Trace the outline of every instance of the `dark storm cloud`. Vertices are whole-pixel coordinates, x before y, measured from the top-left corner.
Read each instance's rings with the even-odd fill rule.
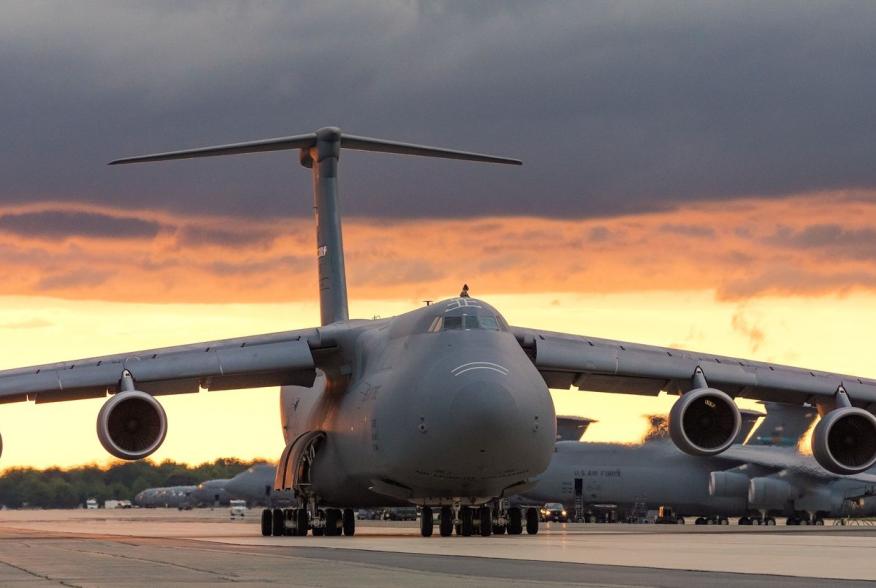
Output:
[[[835,224],[818,224],[796,230],[788,227],[781,227],[772,235],[765,240],[769,245],[817,251],[823,255],[835,258],[839,256],[849,259],[862,260],[876,260],[876,229],[862,228],[848,228]]]
[[[526,161],[522,169],[349,152],[342,155],[344,207],[347,214],[386,217],[510,214],[578,217],[665,209],[686,201],[752,195],[778,196],[809,190],[876,187],[873,158],[876,129],[876,4],[865,2],[477,2],[246,3],[209,0],[158,4],[103,2],[52,3],[6,2],[0,8],[0,202],[17,203],[46,199],[256,217],[309,213],[309,179],[293,153],[108,168],[104,162],[123,155],[304,132],[331,123],[356,133],[519,156]]]
[[[151,238],[158,234],[160,227],[159,223],[134,217],[118,217],[89,212],[69,211],[42,211],[38,212],[9,213],[0,216],[0,232],[6,232],[26,237],[63,239],[67,237],[78,236],[101,238]]]

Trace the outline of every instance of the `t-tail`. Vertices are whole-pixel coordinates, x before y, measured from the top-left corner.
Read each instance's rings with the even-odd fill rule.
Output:
[[[298,149],[300,163],[312,170],[313,183],[314,211],[317,227],[317,249],[320,293],[321,323],[325,325],[349,319],[340,207],[338,192],[338,164],[341,148],[358,150],[503,164],[522,165],[520,160],[463,151],[431,147],[346,134],[336,127],[326,127],[307,134],[125,158],[112,161],[109,165],[147,162]]]

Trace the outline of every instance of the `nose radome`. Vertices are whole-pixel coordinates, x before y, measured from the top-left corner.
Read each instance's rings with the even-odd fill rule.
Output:
[[[501,381],[491,378],[472,378],[460,387],[454,395],[451,405],[453,429],[469,443],[477,445],[479,449],[492,448],[519,425],[520,414],[514,397],[510,391]]]

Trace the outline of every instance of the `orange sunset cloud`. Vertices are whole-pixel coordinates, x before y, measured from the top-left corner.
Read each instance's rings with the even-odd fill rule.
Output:
[[[462,220],[347,219],[344,226],[351,297],[369,299],[396,297],[402,292],[411,301],[443,295],[470,281],[477,291],[512,293],[565,292],[606,293],[651,290],[681,290],[714,289],[722,299],[741,299],[758,295],[808,295],[876,288],[873,261],[876,257],[876,201],[857,193],[812,194],[779,200],[751,198],[688,205],[681,210],[584,220],[561,220],[532,217],[492,217]],[[278,302],[311,300],[316,292],[313,223],[309,218],[281,218],[263,221],[217,217],[184,218],[165,213],[98,208],[65,204],[0,208],[0,258],[5,269],[0,295],[45,295],[73,299],[93,299],[134,302]]]

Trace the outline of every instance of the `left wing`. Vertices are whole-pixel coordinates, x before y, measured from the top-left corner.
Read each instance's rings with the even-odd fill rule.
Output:
[[[137,389],[152,395],[192,393],[200,389],[219,390],[284,385],[312,385],[317,368],[311,349],[322,347],[321,329],[313,328],[132,352],[0,371],[0,403],[31,401],[39,403],[102,397],[119,391],[123,374],[127,371],[136,383]]]
[[[657,395],[660,391],[683,393],[690,389],[691,380],[697,369],[701,369],[709,386],[718,388],[732,396],[795,404],[828,400],[835,396],[840,387],[844,388],[854,405],[873,411],[876,407],[876,380],[690,351],[518,327],[510,328],[550,388],[568,389],[574,386],[582,390],[649,395]]]

